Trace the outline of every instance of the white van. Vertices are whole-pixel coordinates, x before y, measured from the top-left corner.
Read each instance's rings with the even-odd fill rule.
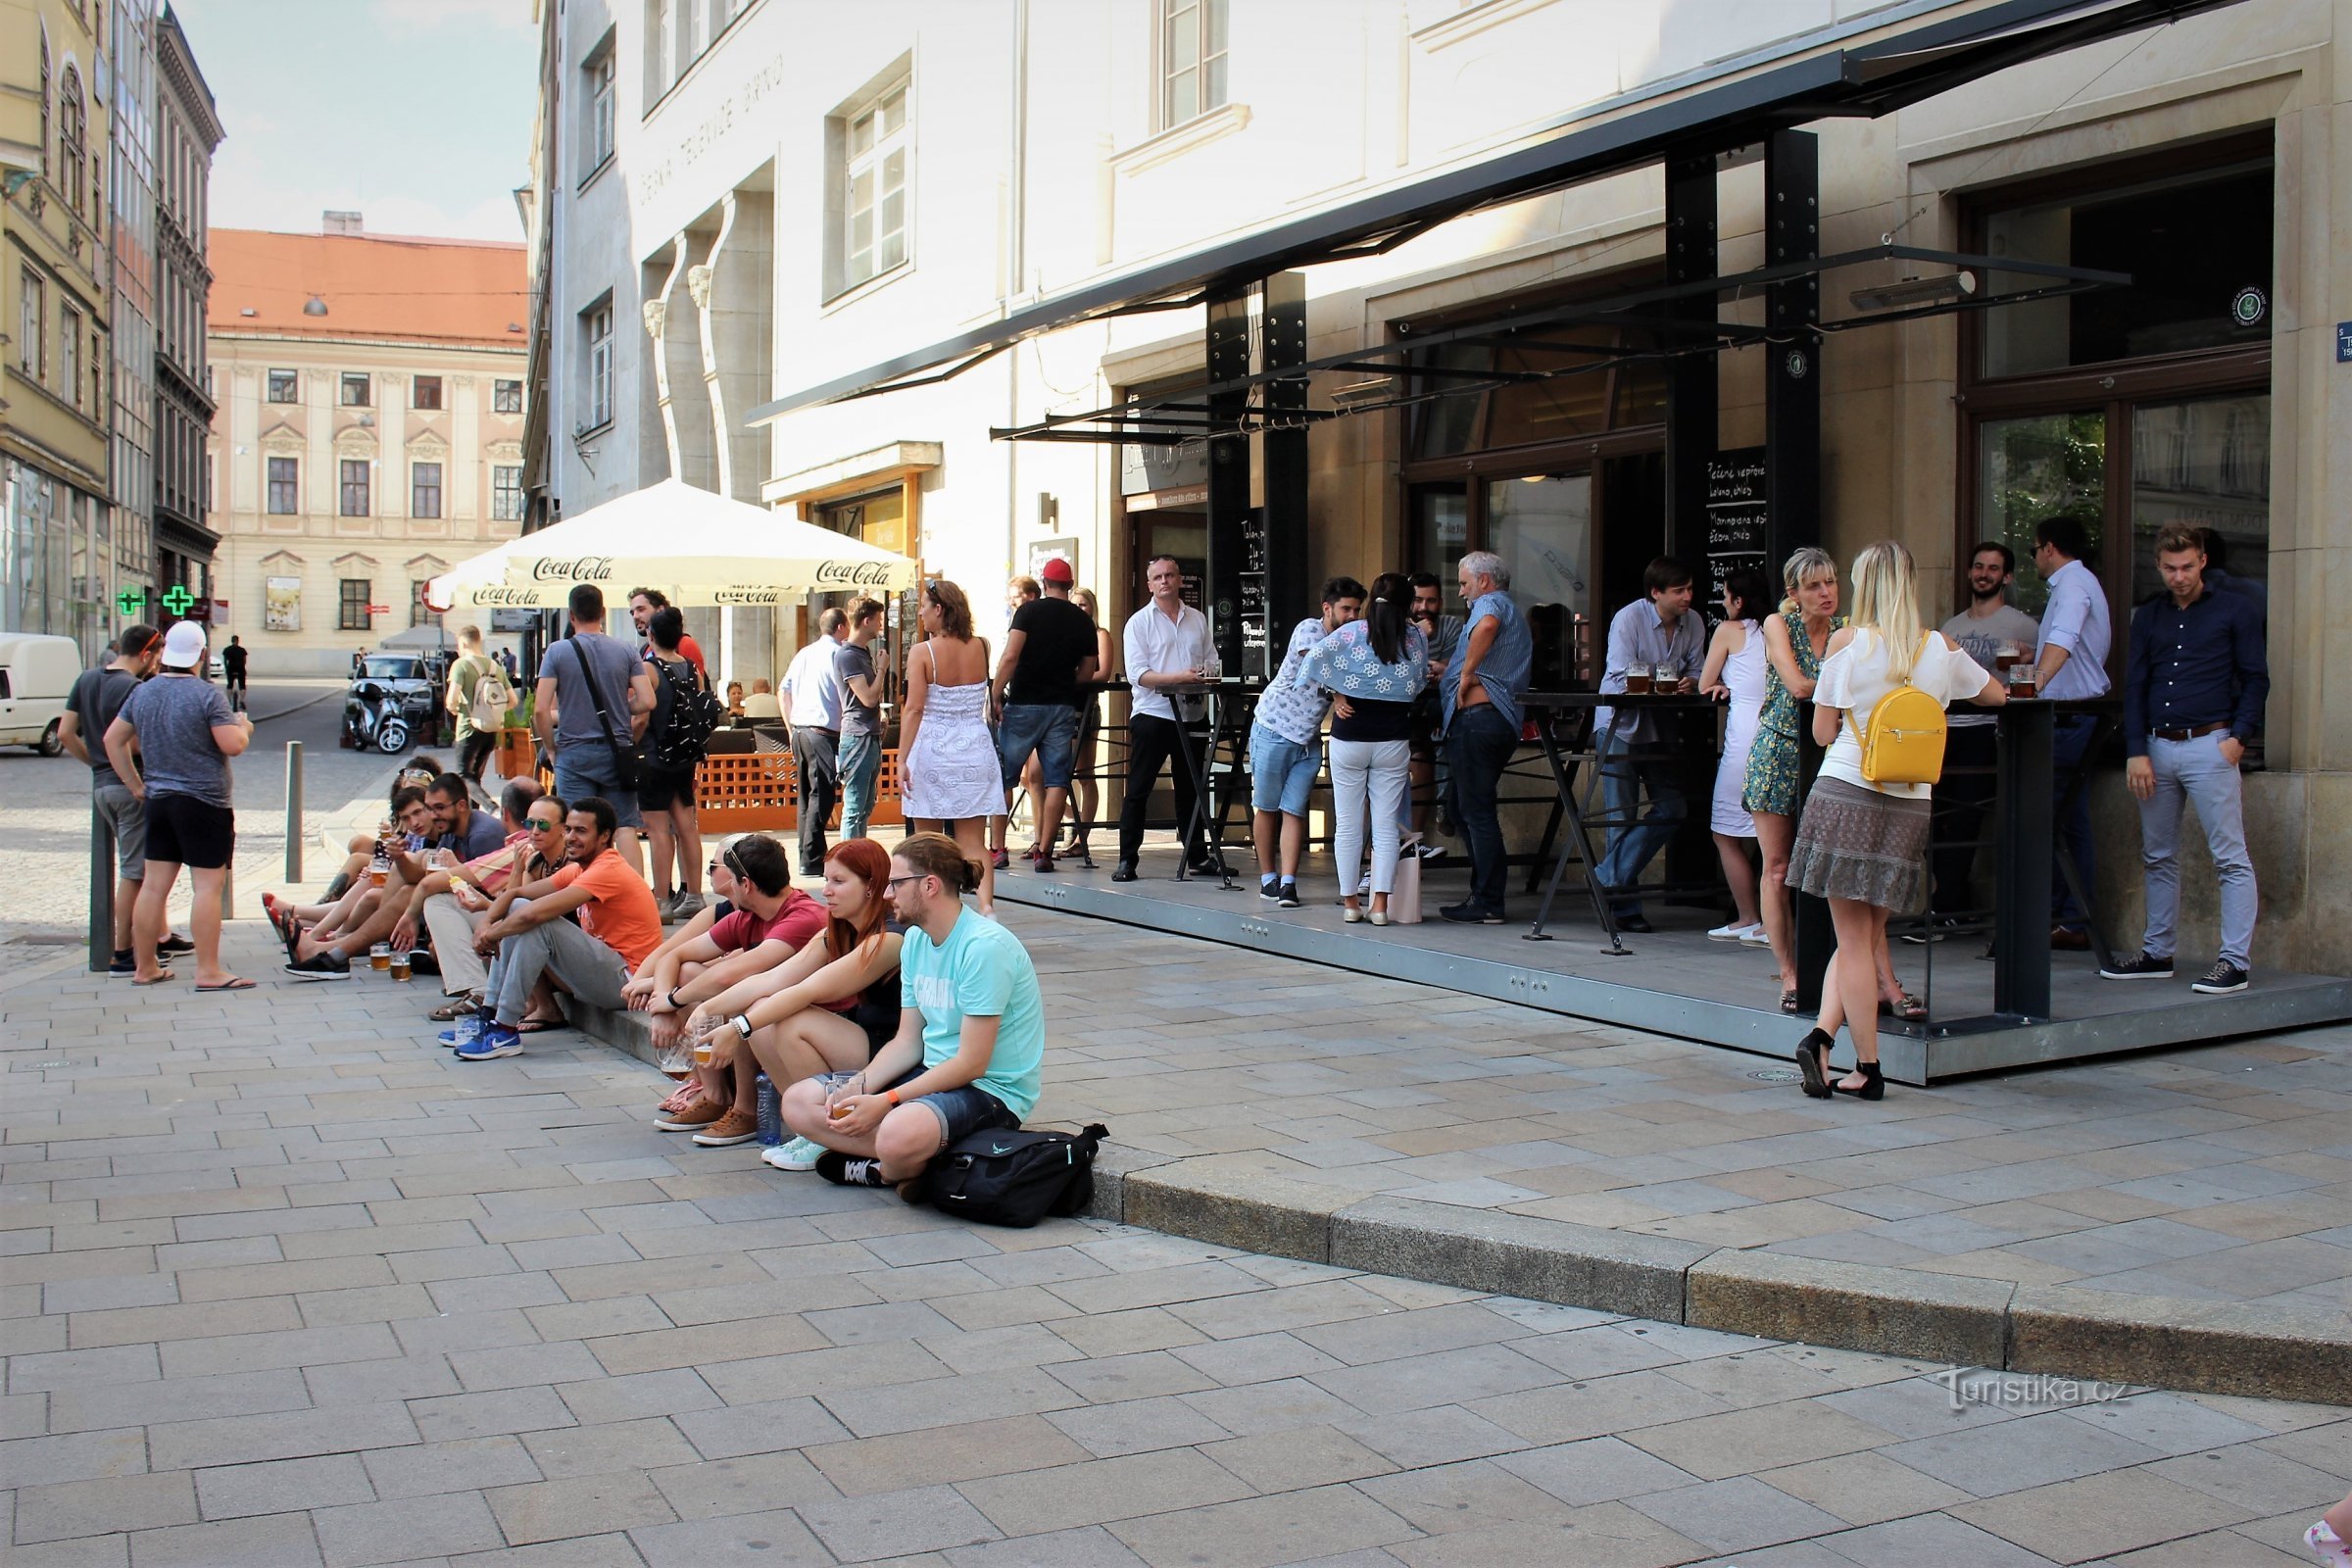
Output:
[[[59,732],[71,689],[83,668],[77,645],[69,637],[25,634],[0,636],[0,745],[26,745],[51,758],[63,752]]]

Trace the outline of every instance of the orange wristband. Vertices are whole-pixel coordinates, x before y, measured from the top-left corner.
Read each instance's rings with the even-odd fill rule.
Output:
[[[895,1108],[901,1105],[902,1102],[899,1093],[895,1090],[886,1091],[885,1098],[890,1105]]]

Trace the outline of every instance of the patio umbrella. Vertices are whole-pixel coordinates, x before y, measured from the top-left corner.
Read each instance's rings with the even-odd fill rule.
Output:
[[[463,562],[427,584],[426,601],[436,611],[475,608],[537,610],[563,607],[576,582],[593,582],[605,590],[609,604],[633,585],[657,585],[680,606],[777,606],[814,591],[896,591],[914,586],[918,563],[840,533],[674,480],[663,480]]]

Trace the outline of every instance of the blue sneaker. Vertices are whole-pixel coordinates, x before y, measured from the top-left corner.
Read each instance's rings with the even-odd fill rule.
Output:
[[[470,1061],[495,1059],[523,1054],[518,1032],[512,1027],[492,1022],[483,1027],[478,1037],[471,1045],[459,1047],[455,1053],[458,1059]]]
[[[451,1027],[440,1032],[438,1038],[443,1046],[463,1050],[475,1045],[481,1038],[485,1025],[484,1020],[478,1012],[462,1016]]]

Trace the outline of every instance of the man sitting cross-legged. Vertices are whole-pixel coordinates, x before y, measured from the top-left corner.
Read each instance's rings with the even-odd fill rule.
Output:
[[[456,1044],[460,1060],[486,1060],[522,1054],[518,1029],[543,979],[594,1005],[616,1009],[622,1006],[621,990],[632,968],[661,944],[661,915],[647,883],[612,849],[618,819],[611,802],[592,796],[570,804],[564,820],[568,862],[549,878],[503,891],[473,938],[476,953],[493,959],[487,976],[484,1011],[476,1015],[478,1034],[466,1039],[466,1020],[460,1020]],[[577,910],[577,926],[560,917]]]
[[[701,936],[670,948],[648,964],[653,982],[643,1006],[653,1017],[657,1045],[666,1051],[676,1039],[676,1026],[706,999],[719,996],[734,985],[779,968],[823,933],[825,906],[791,884],[791,867],[780,845],[764,834],[748,834],[723,848],[719,861],[732,878],[734,910]],[[758,1132],[751,1092],[752,1067],[742,1065],[743,1092],[731,1095],[722,1088],[723,1076],[713,1071],[703,1077],[703,1098],[662,1124],[665,1130],[693,1129],[696,1143],[716,1148],[749,1141]]]
[[[907,1187],[945,1148],[976,1131],[1017,1128],[1039,1098],[1045,1032],[1041,993],[1029,956],[1009,930],[963,907],[961,893],[978,888],[983,867],[944,835],[923,832],[906,838],[894,852],[887,885],[893,905],[908,928],[900,954],[902,1019],[898,1033],[861,1073],[802,1080],[784,1093],[781,1108],[790,1131],[826,1149],[815,1169],[836,1184]]]
[[[385,886],[377,889],[362,878],[325,910],[315,925],[302,928],[303,909],[293,911],[286,927],[288,960],[283,972],[302,981],[343,981],[351,978],[351,959],[367,957],[373,944],[387,939],[406,907],[409,893],[431,869],[422,858],[432,840],[434,820],[423,790],[406,787],[392,799],[399,835],[387,844],[386,853],[390,867]]]
[[[429,858],[434,869],[412,891],[407,909],[389,938],[396,951],[416,946],[420,934],[428,935],[441,973],[443,995],[472,1003],[437,1010],[434,1016],[448,1020],[477,1007],[485,979],[484,965],[472,949],[472,935],[495,898],[512,880],[532,881],[550,875],[564,862],[563,802],[544,795],[535,779],[510,781],[501,793],[500,821],[507,834],[498,848],[486,854],[461,858],[456,851],[438,850]]]

